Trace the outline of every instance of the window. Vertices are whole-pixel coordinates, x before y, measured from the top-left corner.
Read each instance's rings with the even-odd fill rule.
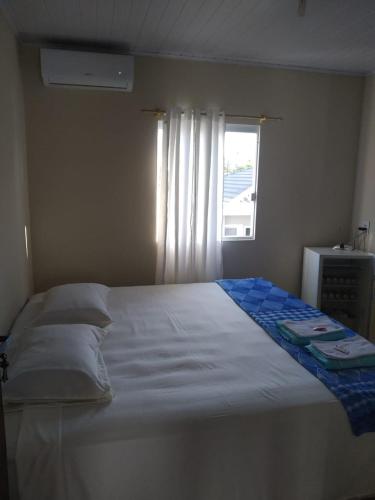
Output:
[[[259,143],[259,131],[260,127],[256,125],[234,124],[227,123],[225,132],[224,161],[223,206],[222,236],[224,240],[239,239],[255,239],[256,206],[256,197]]]
[[[221,229],[219,221],[217,230],[219,239],[230,241],[239,240],[250,240],[255,238],[257,190],[260,125],[226,123],[224,142],[224,167],[223,186],[219,186],[223,194]],[[166,153],[168,146],[165,131],[165,123],[159,119],[157,137],[157,186],[156,209],[156,241],[158,241],[161,228],[165,223],[161,221],[165,215],[161,203],[166,195],[161,193],[162,189],[162,173],[163,155],[167,157]],[[188,182],[187,193],[192,189],[193,184],[187,176],[184,180]],[[184,201],[190,199],[188,194]]]

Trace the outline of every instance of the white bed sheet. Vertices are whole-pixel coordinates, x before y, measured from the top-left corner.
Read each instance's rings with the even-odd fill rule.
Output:
[[[108,405],[65,407],[29,407],[6,415],[9,461],[17,468],[12,481],[14,499],[16,482],[22,500],[275,500],[339,500],[375,493],[375,433],[354,437],[342,406],[321,382],[310,374],[283,350],[232,301],[217,284],[199,284],[112,288],[109,297],[109,308],[114,321],[101,347],[115,394],[113,401]],[[34,299],[16,326],[18,335],[38,306]]]

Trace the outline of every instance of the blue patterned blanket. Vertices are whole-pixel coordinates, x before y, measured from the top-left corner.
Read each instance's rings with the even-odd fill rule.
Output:
[[[236,279],[218,280],[217,282],[229,296],[283,348],[295,359],[311,373],[324,383],[331,392],[339,399],[347,413],[353,433],[358,436],[364,433],[375,431],[375,368],[348,369],[335,371],[325,370],[319,363],[304,347],[290,344],[279,332],[275,321],[285,319],[299,320],[322,316],[322,312],[308,305],[296,297],[277,287],[272,283],[261,278],[252,278],[248,279]],[[347,336],[351,336],[355,333],[346,328]]]

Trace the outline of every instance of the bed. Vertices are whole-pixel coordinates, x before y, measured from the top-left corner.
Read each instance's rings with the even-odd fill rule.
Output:
[[[151,500],[341,500],[375,494],[375,432],[356,437],[352,434],[346,414],[341,404],[329,390],[282,349],[215,283],[200,284],[124,287],[112,288],[108,297],[108,306],[114,321],[102,345],[102,351],[115,395],[110,403],[103,404],[27,406],[6,411],[6,422],[12,498],[24,500]],[[38,313],[43,296],[39,295],[32,298],[16,322],[13,333],[21,332]]]

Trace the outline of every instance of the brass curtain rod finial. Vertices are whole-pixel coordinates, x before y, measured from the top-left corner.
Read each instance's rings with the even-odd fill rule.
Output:
[[[166,114],[167,113],[163,110],[156,108],[153,113],[155,117],[159,119],[164,117]]]

